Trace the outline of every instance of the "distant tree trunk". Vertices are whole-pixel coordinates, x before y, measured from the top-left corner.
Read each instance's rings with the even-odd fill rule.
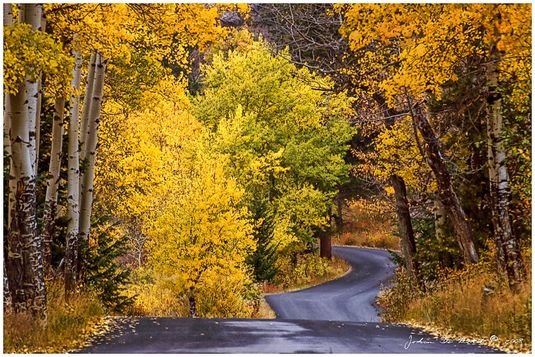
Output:
[[[93,91],[89,113],[86,137],[82,152],[86,156],[82,158],[86,170],[82,173],[81,182],[80,228],[80,244],[85,246],[88,242],[90,231],[90,226],[91,212],[93,200],[93,185],[96,155],[98,126],[100,121],[100,112],[102,101],[105,71],[105,62],[101,55],[97,52],[96,61],[95,76],[93,86]]]
[[[62,96],[55,99],[54,111],[52,127],[52,138],[50,160],[47,181],[47,186],[43,218],[43,233],[44,253],[45,271],[47,274],[51,273],[51,265],[52,261],[51,248],[52,241],[55,233],[55,226],[57,202],[57,194],[60,176],[60,165],[61,161],[63,136],[64,128],[63,129],[65,102],[65,98]]]
[[[42,88],[43,78],[38,79],[38,93],[36,113],[36,127],[35,132],[36,150],[35,161],[34,165],[36,169],[36,173],[38,173],[39,152],[41,136],[40,134],[41,118],[41,113],[43,96],[43,92]],[[44,10],[41,17],[41,23],[40,30],[45,32],[46,26],[46,20]]]
[[[503,138],[503,120],[500,94],[498,92],[498,78],[499,74],[498,65],[500,57],[496,48],[492,51],[494,56],[487,66],[487,73],[488,89],[487,102],[489,106],[489,113],[487,122],[488,144],[488,164],[490,191],[493,219],[494,233],[497,247],[498,261],[505,264],[509,285],[512,291],[518,291],[521,283],[526,278],[526,272],[520,252],[520,248],[517,237],[513,233],[510,217],[509,207],[511,198],[508,172],[506,162],[506,153]]]
[[[192,287],[191,286],[188,298],[189,302],[189,315],[191,318],[195,318],[197,313],[196,304],[195,289]]]
[[[343,229],[344,220],[343,219],[343,212],[344,200],[339,192],[336,197],[335,199],[336,207],[336,214],[335,219],[337,231],[339,233],[341,233]]]
[[[12,217],[12,229],[8,235],[8,248],[7,271],[14,308],[18,311],[29,311],[44,323],[46,323],[47,312],[42,250],[42,241],[37,232],[36,199],[36,174],[34,165],[35,151],[35,103],[32,98],[27,97],[34,95],[34,82],[27,79],[19,87],[18,94],[10,96],[11,114],[11,126],[10,139],[13,161],[13,174],[17,184],[15,196],[15,217]],[[31,24],[40,23],[42,11],[42,6],[37,4],[22,4],[21,16],[24,21]]]
[[[70,114],[68,130],[68,160],[67,199],[68,200],[67,209],[68,224],[66,237],[65,250],[65,269],[64,271],[66,296],[68,297],[70,292],[74,290],[76,286],[76,276],[78,257],[79,221],[79,206],[80,198],[79,190],[80,186],[79,153],[79,117],[80,97],[78,93],[80,88],[82,59],[80,53],[74,53],[75,59],[75,66],[73,70],[73,76],[72,85],[74,92],[70,98]]]
[[[446,211],[440,199],[437,196],[434,201],[434,209],[435,237],[437,241],[439,246],[443,246],[446,241],[447,237],[446,229],[447,229]],[[439,259],[442,265],[447,267],[451,267],[453,263],[450,254],[446,252],[441,252],[439,255]]]
[[[417,128],[423,138],[426,160],[433,172],[438,186],[438,194],[440,199],[446,210],[447,215],[455,232],[456,237],[463,254],[465,264],[475,263],[480,259],[474,245],[473,236],[467,217],[463,209],[456,193],[452,186],[451,177],[445,160],[442,154],[441,146],[428,118],[430,114],[429,110],[419,103],[414,106],[410,105],[411,114]]]
[[[320,235],[320,257],[330,259],[332,259],[332,247],[331,232],[327,231],[325,232],[321,232]]]
[[[38,90],[38,94],[36,112],[35,140],[36,152],[34,160],[34,166],[37,174],[38,174],[39,152],[41,137],[40,133],[41,119],[42,96],[42,81],[40,78],[37,85]]]
[[[443,205],[441,201],[437,198],[434,202],[435,224],[435,235],[437,242],[441,245],[445,241],[446,237],[446,213]]]
[[[417,280],[419,272],[417,262],[415,261],[416,247],[415,238],[411,220],[408,201],[407,199],[406,186],[403,178],[397,175],[391,175],[390,181],[394,189],[394,194],[396,205],[396,210],[399,224],[400,242],[401,249],[405,263],[405,266],[410,275]]]

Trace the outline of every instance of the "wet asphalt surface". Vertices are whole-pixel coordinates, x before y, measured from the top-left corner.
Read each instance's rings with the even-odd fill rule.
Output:
[[[378,313],[374,301],[381,286],[388,283],[393,274],[394,264],[390,261],[388,252],[382,250],[344,247],[334,247],[333,253],[347,260],[352,266],[351,272],[336,280],[319,286],[296,292],[266,296],[267,300],[277,314],[277,320],[227,319],[127,318],[118,318],[110,332],[93,340],[92,345],[79,351],[83,353],[274,353],[492,353],[497,351],[483,346],[440,339],[420,330],[400,325],[378,323]]]
[[[390,254],[386,250],[346,247],[333,247],[333,254],[346,260],[352,267],[352,271],[341,278],[325,284],[296,292],[266,296],[267,301],[276,313],[277,318],[288,319],[366,322],[379,322],[379,312],[375,304],[375,300],[381,288],[389,282],[394,273],[395,265],[390,258]]]

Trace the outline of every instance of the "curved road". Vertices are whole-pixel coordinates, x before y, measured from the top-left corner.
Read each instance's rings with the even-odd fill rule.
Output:
[[[116,318],[109,332],[94,339],[89,345],[78,352],[85,353],[491,353],[500,352],[490,348],[478,345],[441,339],[420,330],[401,325],[378,323],[378,312],[374,302],[382,284],[387,284],[393,273],[394,265],[389,258],[389,253],[383,250],[347,247],[334,247],[334,254],[347,260],[352,266],[352,270],[343,277],[322,285],[296,292],[268,296],[267,299],[279,318],[274,320],[232,319],[142,318]]]
[[[390,258],[390,254],[386,250],[347,247],[333,247],[333,254],[347,261],[352,267],[351,271],[343,277],[325,284],[296,292],[266,296],[266,300],[275,312],[278,318],[285,319],[372,322],[379,322],[378,311],[375,305],[375,300],[382,286],[388,282],[394,273],[395,266]]]

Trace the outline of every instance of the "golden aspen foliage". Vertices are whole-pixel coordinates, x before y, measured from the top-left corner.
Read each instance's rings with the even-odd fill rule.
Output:
[[[412,189],[417,190],[425,189],[429,180],[430,171],[425,163],[425,159],[421,154],[414,139],[412,125],[410,118],[406,117],[398,121],[390,128],[384,130],[375,138],[375,143],[378,156],[375,163],[373,175],[385,181],[389,179],[391,175],[397,175],[403,178],[407,186]],[[432,187],[427,187],[427,189],[432,189]]]
[[[248,314],[252,281],[244,260],[255,247],[248,211],[241,202],[244,191],[226,172],[229,162],[225,156],[218,154],[210,147],[211,135],[189,112],[189,101],[181,84],[172,78],[167,78],[142,95],[139,111],[128,110],[128,115],[123,114],[120,104],[108,103],[106,108],[108,120],[101,129],[103,149],[97,176],[100,197],[116,216],[130,223],[135,220],[140,224],[141,234],[147,237],[148,273],[159,289],[170,290],[177,299],[184,299],[193,287],[200,316],[243,316]],[[140,294],[139,306],[152,306],[146,295],[152,288],[140,286],[136,291]],[[121,138],[116,137],[117,124],[121,126]],[[214,301],[214,293],[221,298]]]
[[[47,91],[50,93],[62,93],[66,94],[70,88],[70,78],[74,61],[70,56],[64,54],[62,46],[54,41],[50,35],[41,31],[33,31],[31,25],[19,23],[9,26],[4,26],[4,60],[3,64],[4,78],[4,89],[7,93],[16,94],[20,83],[22,83],[27,75],[32,80],[36,80],[43,73],[47,73]]]
[[[243,316],[247,286],[252,282],[244,259],[255,250],[255,243],[252,237],[252,226],[249,222],[247,209],[239,205],[244,192],[234,180],[227,177],[224,171],[225,160],[199,152],[194,162],[184,173],[184,177],[174,190],[166,196],[171,198],[165,202],[162,212],[156,219],[149,232],[149,247],[151,268],[166,275],[168,279],[174,281],[178,296],[193,292],[199,305],[198,314],[208,317]]]
[[[457,81],[461,67],[469,56],[488,56],[495,45],[503,54],[499,66],[503,77],[517,76],[522,84],[517,90],[519,95],[526,95],[526,79],[531,71],[530,47],[531,41],[531,7],[526,4],[357,4],[338,8],[344,12],[345,20],[341,30],[342,34],[347,37],[352,50],[364,49],[372,53],[378,41],[383,45],[398,50],[391,59],[398,64],[394,73],[379,84],[385,92],[390,103],[395,104],[395,95],[402,94],[405,87],[416,99],[421,99],[427,90],[440,98],[443,94],[443,84]]]

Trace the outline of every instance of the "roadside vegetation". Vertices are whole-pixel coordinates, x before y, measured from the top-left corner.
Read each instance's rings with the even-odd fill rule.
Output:
[[[66,301],[63,286],[57,282],[48,285],[48,323],[45,327],[29,313],[14,313],[6,311],[3,317],[4,334],[3,343],[3,353],[63,353],[83,346],[89,337],[99,330],[106,311],[104,306],[95,294],[87,292],[74,294]]]
[[[476,264],[460,270],[440,272],[440,277],[426,285],[425,290],[415,288],[415,283],[406,273],[399,271],[396,275],[393,288],[382,293],[378,301],[384,312],[382,316],[384,322],[400,322],[423,328],[442,337],[453,339],[465,339],[495,347],[512,353],[530,353],[532,346],[532,312],[531,283],[525,282],[517,293],[512,293],[508,287],[506,277],[497,273],[491,256]]]

